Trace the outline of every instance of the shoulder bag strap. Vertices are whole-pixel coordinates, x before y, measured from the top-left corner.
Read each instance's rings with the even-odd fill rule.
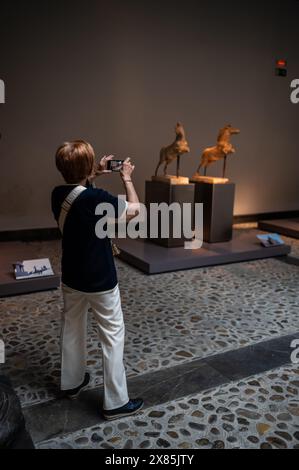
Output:
[[[67,216],[72,206],[77,199],[87,188],[82,186],[77,186],[76,189],[75,187],[64,201],[62,205],[58,223],[61,232],[63,235],[64,229],[64,228]]]

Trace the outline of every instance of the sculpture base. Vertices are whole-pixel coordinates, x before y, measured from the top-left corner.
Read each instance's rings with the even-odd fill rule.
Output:
[[[194,184],[166,184],[162,181],[147,181],[145,195],[146,205],[148,212],[148,229],[150,230],[152,222],[150,215],[150,204],[158,204],[165,203],[169,206],[174,203],[178,203],[182,206],[186,204],[194,205]],[[154,243],[168,248],[183,247],[187,240],[184,238],[175,238],[174,229],[181,225],[181,233],[183,233],[183,221],[180,216],[177,220],[175,215],[170,212],[169,215],[169,225],[170,229],[168,238],[164,238],[162,235],[161,217],[158,222],[158,235],[157,239],[151,241]]]
[[[189,178],[185,177],[178,177],[170,175],[166,175],[168,176],[153,176],[152,179],[153,182],[160,182],[172,185],[189,185],[190,181],[189,182]]]
[[[197,182],[195,185],[195,203],[200,203],[204,204],[204,241],[207,243],[222,243],[231,241],[233,232],[233,217],[235,193],[235,185],[230,183],[224,184],[209,184],[202,182]]]
[[[117,240],[117,243],[121,250],[120,258],[127,263],[135,267],[148,275],[152,275],[192,269],[196,269],[235,263],[239,263],[261,259],[265,259],[289,255],[291,251],[290,246],[286,245],[264,248],[257,239],[257,235],[261,233],[256,230],[247,231],[241,230],[236,230],[232,241],[220,244],[204,244],[202,248],[198,250],[185,250],[184,247],[168,249],[154,244],[147,240],[135,240],[125,239]]]
[[[192,183],[198,183],[217,184],[225,184],[229,183],[229,179],[225,178],[211,177],[203,176],[196,174],[192,177],[191,182]]]

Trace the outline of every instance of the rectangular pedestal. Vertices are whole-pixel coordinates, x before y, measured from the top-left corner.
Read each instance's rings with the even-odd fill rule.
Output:
[[[227,242],[232,239],[233,229],[233,217],[235,194],[235,185],[230,183],[221,185],[217,184],[199,183],[195,183],[195,203],[204,203],[204,241],[207,243],[218,243]]]
[[[262,221],[259,224],[259,228],[262,230],[277,233],[288,237],[293,238],[299,239],[299,218],[295,218],[293,219],[289,219]]]
[[[150,214],[150,204],[157,204],[166,203],[168,206],[174,203],[178,203],[181,205],[188,203],[192,205],[194,204],[194,184],[182,185],[171,185],[164,182],[152,181],[146,181],[146,205],[148,213],[148,224],[149,230],[151,225]],[[154,243],[169,248],[182,247],[187,240],[184,238],[174,238],[173,227],[177,227],[178,223],[182,226],[182,220],[176,220],[170,212],[170,218],[169,222],[170,230],[170,236],[166,239],[161,237],[161,220],[158,225],[158,230],[159,234],[158,239],[151,241]]]
[[[9,243],[0,243],[0,298],[3,297],[14,296],[55,289],[59,288],[60,284],[60,276],[55,274],[54,276],[34,279],[22,280],[16,281],[13,270],[13,263],[20,260],[38,259],[41,257],[38,248],[36,248],[34,244],[30,244],[18,242],[13,242]]]
[[[178,248],[168,249],[154,244],[146,240],[118,240],[117,243],[121,251],[121,259],[131,265],[150,275],[199,268],[264,259],[289,255],[292,249],[289,246],[285,245],[268,248],[264,248],[258,240],[257,236],[260,232],[254,230],[250,231],[236,230],[232,242],[211,244],[205,243],[201,249],[197,250],[186,250],[183,248]]]

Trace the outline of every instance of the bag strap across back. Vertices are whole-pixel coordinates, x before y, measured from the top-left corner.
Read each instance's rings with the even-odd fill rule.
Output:
[[[82,186],[79,186],[75,187],[64,201],[62,205],[58,223],[61,232],[63,235],[64,229],[64,228],[67,216],[69,214],[70,210],[74,203],[78,198],[87,188]]]

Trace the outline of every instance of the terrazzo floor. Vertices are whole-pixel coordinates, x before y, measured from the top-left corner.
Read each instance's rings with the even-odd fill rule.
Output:
[[[167,274],[149,277],[118,260],[117,264],[126,326],[125,360],[128,376],[146,373],[230,350],[236,349],[268,339],[299,331],[299,300],[298,296],[299,270],[297,266],[289,265],[275,259]],[[11,378],[24,406],[54,399],[59,380],[60,368],[59,338],[62,303],[60,290],[0,300],[0,327],[6,346],[7,361],[2,371]],[[102,383],[102,364],[96,324],[90,317],[88,343],[88,366],[92,371],[91,389]],[[59,269],[60,242],[39,243],[40,256],[50,257],[54,266]],[[299,253],[299,241],[292,241],[294,252]]]
[[[231,449],[236,448],[259,449],[299,449],[299,365],[281,369],[215,389],[204,393],[171,402],[165,405],[148,409],[137,416],[79,431],[63,437],[39,443],[36,448],[43,449],[133,449]]]
[[[299,332],[299,300],[298,296],[299,274],[298,265],[285,263],[275,258],[261,261],[166,274],[149,277],[118,260],[117,264],[126,326],[125,359],[128,377],[148,373],[261,342],[265,340]],[[193,447],[260,447],[298,446],[299,417],[289,412],[290,418],[286,420],[278,419],[278,415],[287,412],[290,400],[297,401],[299,369],[295,367],[277,373],[277,377],[259,377],[261,387],[269,392],[264,397],[271,396],[270,387],[275,386],[283,388],[283,399],[274,404],[268,400],[264,403],[257,391],[249,395],[245,394],[249,383],[214,390],[209,399],[205,394],[169,404],[158,409],[147,410],[140,420],[148,424],[137,424],[138,419],[112,425],[111,430],[101,426],[97,429],[88,430],[42,445],[57,446],[118,446],[169,447],[174,445],[182,448]],[[9,376],[13,383],[24,407],[55,399],[59,382],[60,368],[59,339],[62,302],[60,290],[0,300],[0,325],[1,337],[5,341],[7,361],[0,371]],[[90,317],[88,343],[88,368],[92,373],[91,390],[102,383],[102,364],[96,324]],[[35,243],[41,257],[50,257],[54,267],[59,271],[60,242]],[[229,408],[232,422],[224,418],[225,430],[221,418],[217,416],[219,434],[215,431],[213,410],[221,408]],[[265,437],[256,428],[256,424],[269,424],[265,416],[270,415],[275,406],[279,406]],[[239,414],[237,409],[256,410],[256,405],[260,416],[256,420]],[[299,241],[285,238],[285,242],[292,245],[292,257],[299,258]],[[290,397],[282,377],[291,374],[294,395]],[[240,420],[249,420],[249,424],[242,423],[249,430],[239,433]],[[177,423],[168,422],[178,414],[183,415]],[[211,412],[197,403],[211,404]],[[276,433],[284,433],[287,424],[289,438]],[[199,426],[193,428],[188,424],[190,420]],[[156,417],[149,414],[156,412],[164,416]],[[233,403],[237,401],[234,392],[239,398],[239,404]],[[251,228],[242,226],[242,231]],[[156,434],[146,436],[144,432]],[[187,430],[185,434],[177,429]]]

